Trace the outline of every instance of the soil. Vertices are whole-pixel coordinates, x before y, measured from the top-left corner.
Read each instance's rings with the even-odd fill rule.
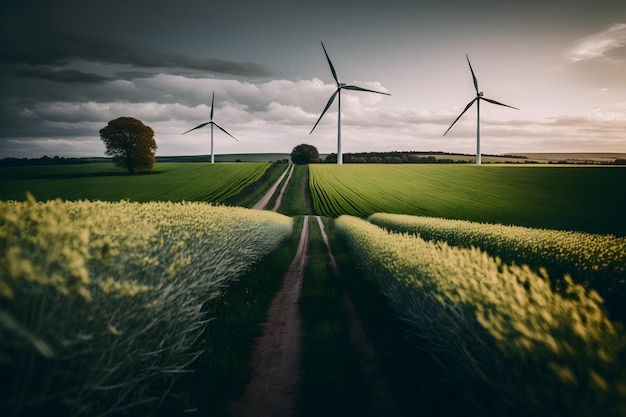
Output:
[[[303,275],[307,260],[308,236],[308,216],[305,216],[303,227],[297,252],[288,270],[282,287],[270,305],[267,321],[264,325],[263,334],[256,343],[252,357],[252,377],[241,400],[234,404],[231,409],[233,416],[240,417],[265,416],[270,417],[287,417],[292,415],[300,378],[301,348],[302,332],[298,301],[300,296]]]
[[[286,189],[291,179],[295,167],[292,163],[288,169],[289,173],[287,178],[281,189],[279,194],[272,209],[272,211],[276,212],[280,206]]]
[[[287,173],[290,172],[289,177],[290,178],[293,171],[294,167],[291,163],[278,179],[267,192],[251,209],[262,210],[266,209],[266,208],[281,182]],[[272,211],[276,211],[280,205],[284,191],[289,180],[287,180]]]

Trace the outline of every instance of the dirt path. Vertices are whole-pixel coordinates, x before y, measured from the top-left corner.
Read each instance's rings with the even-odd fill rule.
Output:
[[[287,273],[282,287],[270,305],[267,321],[264,325],[263,334],[256,343],[252,356],[252,376],[241,400],[234,404],[231,409],[232,415],[236,417],[288,417],[292,415],[296,394],[299,386],[301,363],[301,341],[302,337],[301,322],[298,301],[301,293],[302,281],[307,259],[308,237],[308,216],[305,216],[297,253],[292,262]]]
[[[284,191],[289,180],[290,179],[294,169],[294,165],[290,164],[284,172],[266,193],[251,209],[262,210],[266,209],[266,208],[281,182],[289,172],[289,176],[282,188],[279,196],[272,211],[276,211],[280,205]]]
[[[350,296],[347,293],[343,295],[342,300],[349,324],[350,330],[350,340],[358,353],[362,372],[371,391],[369,399],[375,415],[382,416],[400,416],[392,396],[392,391],[382,376],[382,372],[379,364],[377,358],[376,350],[366,334],[362,324],[357,315],[354,305]],[[336,277],[341,275],[335,258],[330,247],[328,237],[325,231],[324,224],[319,216],[315,216],[320,228],[322,238],[327,248],[331,265]]]
[[[290,181],[294,171],[295,167],[295,165],[291,164],[289,169],[289,173],[288,176],[283,185],[272,209],[272,211],[276,212],[280,206],[286,189]]]
[[[302,326],[299,307],[299,301],[307,258],[309,235],[309,216],[305,216],[297,252],[284,278],[283,285],[271,303],[262,334],[256,341],[251,358],[251,378],[240,400],[232,404],[230,410],[232,417],[290,417],[294,415],[295,403],[300,385],[302,348]],[[374,347],[368,339],[361,322],[358,318],[350,296],[345,294],[342,300],[350,328],[349,338],[354,345],[359,358],[363,375],[370,389],[363,399],[371,404],[373,415],[384,416],[398,416],[397,408],[392,398],[391,391],[383,378]],[[288,175],[281,189],[272,211],[276,211],[280,207],[281,201],[294,170],[294,166],[290,165],[272,187],[253,208],[261,210],[265,209],[283,179]],[[340,272],[335,258],[332,252],[323,222],[319,216],[315,216],[321,232],[335,276],[340,277]]]

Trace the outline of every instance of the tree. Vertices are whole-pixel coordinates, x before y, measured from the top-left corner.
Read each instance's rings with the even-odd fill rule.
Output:
[[[113,156],[117,166],[126,168],[130,174],[141,171],[148,171],[152,170],[155,160],[155,153],[157,146],[154,136],[154,131],[139,120],[131,117],[122,117],[109,121],[106,127],[99,131],[100,136],[106,147],[105,155]]]
[[[315,163],[319,162],[319,154],[317,148],[311,145],[305,144],[301,144],[294,147],[290,155],[291,157],[291,161],[295,164],[304,164]]]

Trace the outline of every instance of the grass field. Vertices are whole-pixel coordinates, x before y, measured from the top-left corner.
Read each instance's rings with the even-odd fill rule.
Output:
[[[151,201],[189,201],[220,202],[242,190],[245,186],[259,179],[270,165],[266,163],[222,163],[218,164],[161,162],[155,165],[154,172],[147,174],[131,176],[111,163],[100,163],[73,165],[8,167],[0,168],[0,179],[2,183],[0,190],[0,200],[24,200],[28,191],[39,200],[59,198],[70,200],[86,199],[92,200],[116,201],[123,199],[142,202]]]
[[[622,197],[626,194],[626,169],[613,167],[510,166],[438,165],[310,165],[310,186],[316,214],[332,216],[347,214],[365,217],[377,212],[384,212],[517,225],[532,227],[573,230],[626,236],[626,219],[623,215]]]
[[[626,168],[534,165],[469,165],[320,164],[296,167],[279,211],[294,218],[294,231],[280,246],[246,274],[222,287],[223,295],[201,305],[212,319],[193,347],[204,351],[190,367],[195,372],[180,376],[163,406],[174,407],[169,415],[180,415],[180,408],[197,410],[197,415],[229,415],[228,405],[239,397],[249,377],[249,355],[268,306],[296,250],[303,214],[330,215],[324,221],[342,272],[338,277],[329,271],[329,261],[316,224],[310,232],[309,259],[301,302],[304,324],[302,389],[297,406],[299,415],[338,414],[351,409],[368,416],[367,400],[350,409],[358,399],[367,397],[346,341],[343,312],[337,305],[344,290],[354,297],[362,322],[372,333],[385,367],[381,374],[391,378],[395,395],[408,415],[420,414],[431,415],[481,415],[492,406],[521,417],[526,394],[538,395],[534,385],[542,386],[541,396],[557,387],[552,370],[568,377],[569,360],[557,355],[558,364],[542,363],[547,356],[538,354],[537,361],[519,360],[515,340],[528,344],[516,334],[491,335],[477,324],[476,308],[494,308],[489,297],[509,296],[515,292],[497,287],[486,295],[479,292],[484,286],[466,287],[472,283],[471,271],[486,272],[477,250],[459,250],[458,262],[445,263],[453,257],[439,252],[439,246],[420,241],[421,252],[414,254],[417,238],[378,231],[370,243],[378,246],[363,250],[359,257],[340,222],[331,219],[345,213],[365,217],[375,212],[399,213],[466,220],[481,222],[626,235],[626,222],[622,213],[622,196],[626,194]],[[130,176],[110,163],[0,168],[0,200],[23,200],[28,191],[40,200],[60,199],[206,201],[250,207],[288,166],[286,164],[248,163],[158,162],[152,174]],[[241,244],[232,242],[218,254],[208,255],[204,244],[224,243],[222,238],[199,239],[198,230],[192,228],[181,245],[171,236],[163,240],[190,257],[189,276],[225,263],[219,259]],[[502,301],[488,318],[507,331],[513,328],[505,318],[512,316],[521,331],[541,319],[543,310],[559,325],[574,322],[558,311],[535,308],[536,315],[527,320],[522,313],[509,314],[507,308],[515,303]],[[441,264],[441,271],[419,275],[429,289],[405,286],[401,272],[372,276],[372,272],[398,266],[406,257],[420,270]],[[460,345],[471,353],[482,347],[479,371],[490,377],[488,383],[472,385],[480,376],[454,359]],[[114,345],[135,335],[110,319],[103,333]],[[575,399],[568,407],[588,416],[584,407],[595,403],[574,390],[561,393]],[[596,388],[616,380],[603,366],[593,375]],[[64,216],[41,226],[50,234],[73,221]],[[405,317],[446,322],[435,327],[417,327]],[[50,256],[63,253],[64,241],[53,237],[36,240],[56,245]],[[392,249],[402,239],[408,245],[392,256],[375,257],[376,253]],[[570,331],[536,332],[538,340],[551,333],[558,345]],[[155,252],[152,256],[166,263],[152,263],[154,268],[168,269],[167,256]],[[546,243],[542,241],[535,270],[544,266]],[[145,273],[111,273],[112,277],[146,278]],[[146,220],[144,212],[151,203],[136,211],[134,225]],[[590,358],[570,352],[574,367]],[[512,342],[504,347],[513,356],[498,353],[496,342]],[[590,379],[574,370],[582,391]],[[0,340],[4,340],[8,327],[0,314]],[[439,332],[428,334],[426,330],[459,331],[451,338]],[[357,219],[360,225],[350,228],[355,233],[372,224]],[[64,325],[58,318],[56,322],[65,332],[73,332],[76,325]],[[54,276],[60,265],[55,260],[46,271]],[[453,238],[462,238],[463,229],[452,226]],[[115,290],[126,289],[107,279],[103,282]],[[88,311],[96,311],[96,304],[79,303]],[[114,268],[130,265],[128,260],[111,263]],[[200,215],[200,204],[184,218]],[[11,291],[27,291],[16,280]],[[227,228],[220,216],[215,231]],[[69,318],[75,313],[53,304]],[[66,229],[79,234],[80,222]],[[180,307],[163,308],[168,314],[180,311]],[[127,232],[131,227],[119,226],[116,233]],[[560,297],[546,303],[559,307]],[[472,299],[459,298],[463,289]],[[97,214],[88,220],[100,225]],[[204,278],[196,281],[203,289],[206,285]],[[606,415],[624,415],[604,409]],[[8,224],[21,216],[8,216]],[[154,385],[155,392],[161,393],[161,386]]]

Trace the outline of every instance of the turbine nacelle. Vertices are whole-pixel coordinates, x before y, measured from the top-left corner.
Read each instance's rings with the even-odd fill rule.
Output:
[[[484,94],[482,91],[480,93],[479,91],[477,95],[480,97],[482,97]]]

